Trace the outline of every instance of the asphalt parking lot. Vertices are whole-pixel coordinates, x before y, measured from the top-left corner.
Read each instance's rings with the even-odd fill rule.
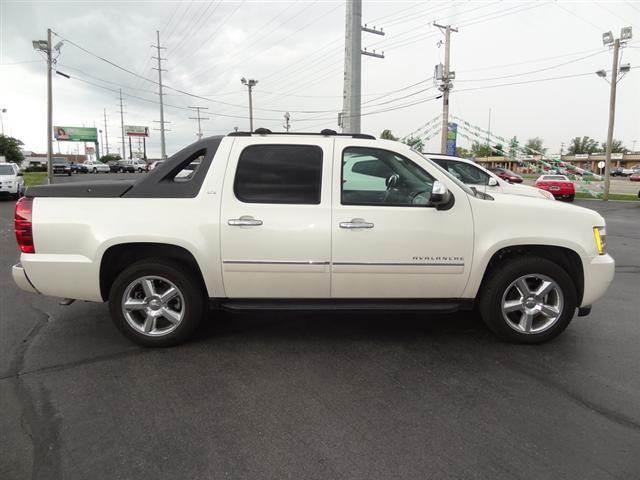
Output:
[[[10,266],[19,260],[12,227],[13,201],[0,200],[0,477],[4,479],[264,479],[268,478],[319,479],[504,479],[640,479],[640,203],[576,201],[580,205],[600,211],[607,220],[609,250],[617,261],[615,282],[588,317],[576,318],[563,335],[542,346],[517,346],[500,343],[470,312],[439,317],[415,313],[213,313],[192,343],[170,349],[150,350],[135,346],[122,337],[111,324],[106,305],[77,302],[65,308],[54,300],[20,291],[11,280]],[[100,180],[133,176],[100,175]],[[90,179],[92,175],[77,175],[71,181]]]

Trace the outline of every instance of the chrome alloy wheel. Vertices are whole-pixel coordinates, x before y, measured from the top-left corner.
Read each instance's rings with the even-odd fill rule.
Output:
[[[185,308],[183,295],[173,283],[163,277],[155,276],[145,276],[135,280],[128,285],[122,296],[122,311],[127,322],[137,332],[150,336],[160,336],[168,334],[174,331],[184,318]]]
[[[520,333],[529,334],[535,334],[543,332],[553,326],[558,320],[563,312],[564,300],[562,290],[554,280],[542,274],[530,274],[519,277],[507,287],[502,297],[501,306],[503,318],[510,327]]]

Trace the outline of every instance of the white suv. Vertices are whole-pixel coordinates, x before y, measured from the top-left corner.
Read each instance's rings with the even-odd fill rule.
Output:
[[[235,133],[203,139],[183,149],[141,179],[90,183],[72,183],[32,187],[16,207],[16,236],[22,252],[20,265],[13,266],[13,278],[23,289],[48,295],[100,302],[108,300],[115,325],[132,340],[147,346],[173,345],[186,339],[206,314],[208,304],[231,309],[300,308],[449,311],[477,307],[488,326],[502,339],[524,343],[542,343],[563,332],[575,314],[588,315],[591,304],[604,294],[614,275],[614,261],[606,252],[605,221],[598,213],[581,207],[517,195],[489,194],[471,188],[404,144],[363,135],[339,135],[330,130],[317,134],[275,134],[261,129],[256,133]]]
[[[24,184],[24,179],[17,165],[12,163],[0,163],[0,194],[8,194],[17,199],[23,195],[25,187]]]

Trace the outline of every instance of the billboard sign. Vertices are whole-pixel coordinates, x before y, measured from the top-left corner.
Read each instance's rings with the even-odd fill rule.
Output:
[[[88,142],[97,142],[97,129],[93,127],[76,127],[58,126],[54,126],[54,136],[56,141],[65,141]]]
[[[574,156],[576,160],[588,160],[589,156],[589,154],[575,154],[575,156]]]
[[[127,136],[148,137],[149,135],[149,131],[148,127],[144,126],[126,125],[124,127],[126,137]]]
[[[457,123],[448,123],[447,141],[447,145],[446,149],[447,151],[447,155],[454,156],[456,155],[457,130]]]

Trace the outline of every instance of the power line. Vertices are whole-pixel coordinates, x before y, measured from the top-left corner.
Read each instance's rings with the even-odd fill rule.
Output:
[[[485,81],[501,79],[506,78],[510,78],[532,74],[555,69],[564,66],[574,63],[605,53],[604,51],[599,51],[582,57],[558,64],[530,71],[511,74],[499,76],[471,79],[458,79],[457,82],[464,82]]]

